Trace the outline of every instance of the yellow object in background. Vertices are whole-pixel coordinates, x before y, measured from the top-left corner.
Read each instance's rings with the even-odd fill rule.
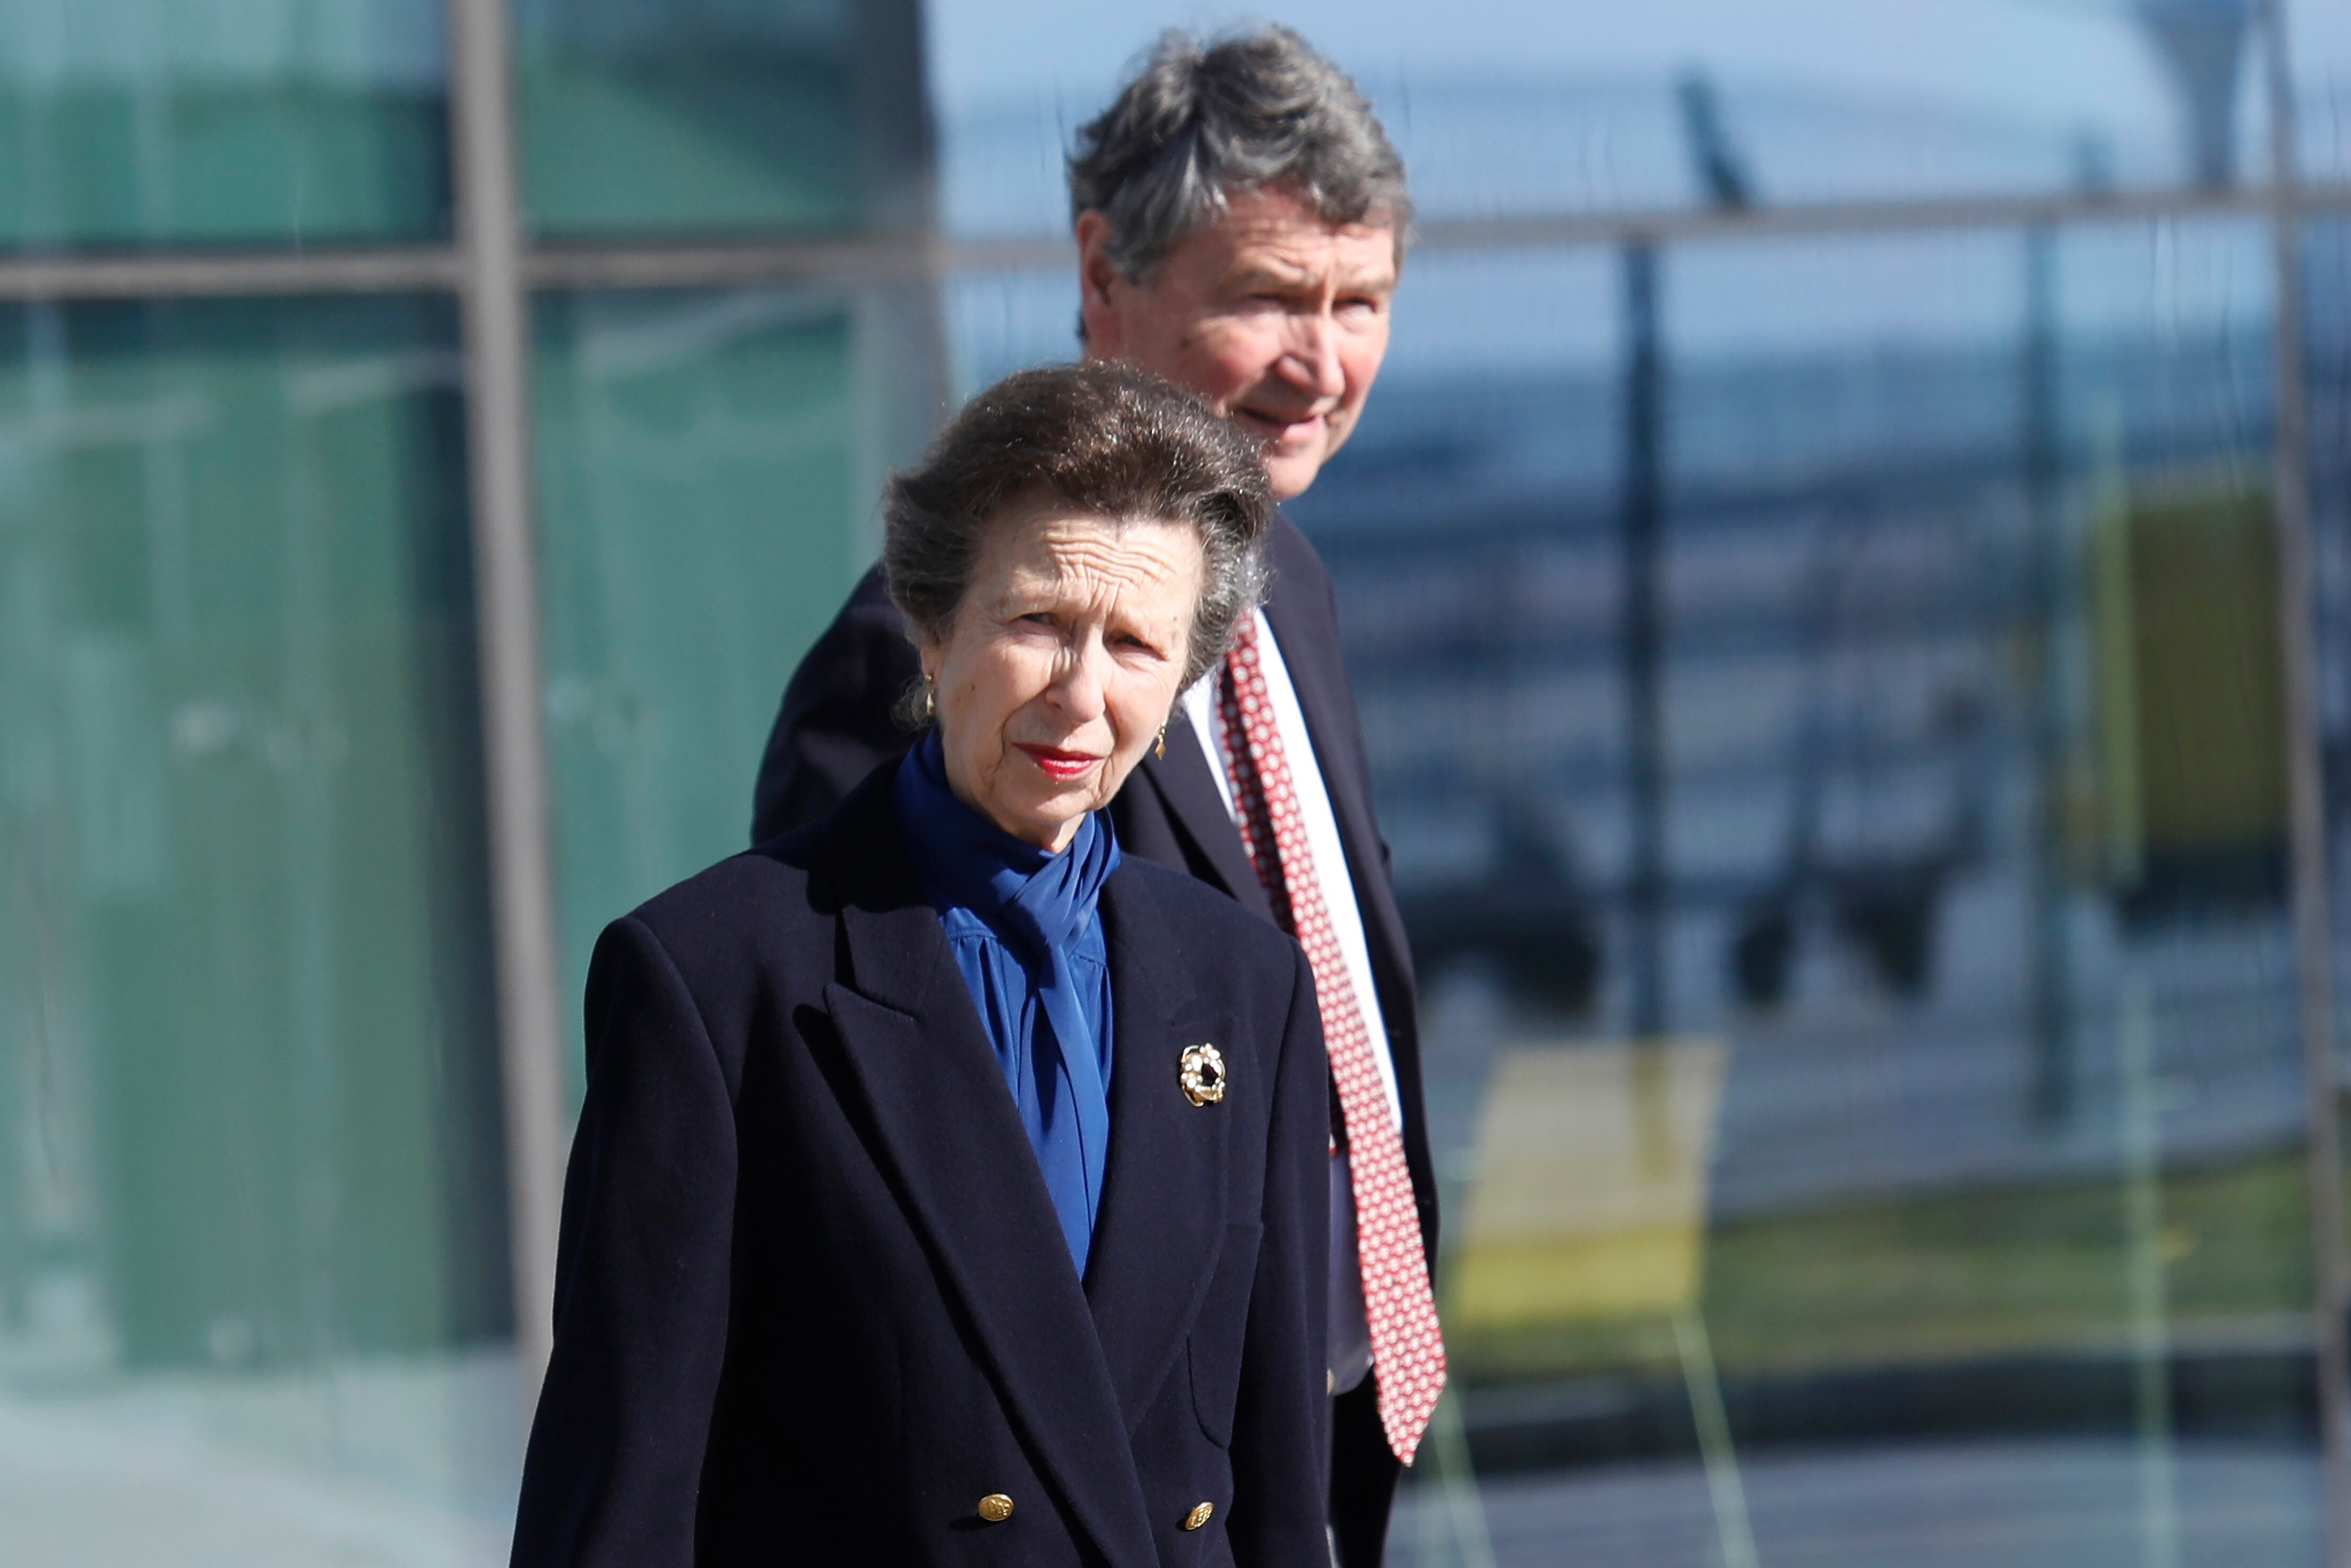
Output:
[[[2148,485],[2128,495],[2114,478],[2099,509],[2092,555],[2105,810],[2104,860],[2108,883],[2142,916],[2183,907],[2276,901],[2283,887],[2285,831],[2284,695],[2276,617],[2276,561],[2269,496],[2221,474]]]
[[[1518,1050],[1499,1058],[1489,1085],[1477,1145],[1478,1174],[1445,1301],[1447,1323],[1466,1331],[1577,1320],[1685,1312],[1698,1301],[1706,1218],[1706,1174],[1728,1051],[1719,1040],[1692,1038]]]

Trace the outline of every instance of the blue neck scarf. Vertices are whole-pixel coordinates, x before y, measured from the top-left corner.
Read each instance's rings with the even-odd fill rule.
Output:
[[[1112,1022],[1106,946],[1097,904],[1102,885],[1121,860],[1113,831],[1105,813],[1089,813],[1066,850],[1056,855],[1015,839],[954,796],[946,779],[939,738],[934,730],[918,741],[896,773],[892,792],[896,819],[998,1058],[1081,1278],[1084,1273],[1104,1174],[1109,1134],[1108,1084],[1112,1063]]]

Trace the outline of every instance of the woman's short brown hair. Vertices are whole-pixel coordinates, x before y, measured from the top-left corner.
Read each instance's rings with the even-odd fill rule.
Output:
[[[1110,362],[1088,361],[1018,372],[975,396],[936,437],[919,468],[894,476],[885,491],[883,565],[891,597],[919,637],[944,639],[963,601],[987,530],[1010,502],[1043,490],[1079,508],[1116,519],[1157,519],[1193,526],[1204,549],[1204,582],[1192,619],[1183,685],[1188,686],[1224,655],[1238,622],[1263,596],[1262,540],[1274,506],[1258,444],[1215,414],[1199,397],[1148,372]]]

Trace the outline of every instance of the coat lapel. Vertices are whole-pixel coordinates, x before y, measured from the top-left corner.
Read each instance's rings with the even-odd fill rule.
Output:
[[[967,1312],[1008,1406],[1079,1521],[1112,1564],[1142,1566],[1155,1562],[1146,1506],[1131,1460],[1119,1396],[1040,1170],[972,1002],[898,837],[886,790],[869,783],[844,803],[832,833],[849,978],[825,988],[825,1003],[900,1198],[928,1243],[947,1291]]]
[[[1102,904],[1110,958],[1114,1019],[1111,1145],[1104,1189],[1084,1289],[1129,1434],[1133,1431],[1165,1381],[1213,1276],[1226,1226],[1225,1143],[1234,1112],[1227,1105],[1194,1106],[1179,1087],[1179,1064],[1185,1048],[1207,1041],[1232,1052],[1231,1020],[1197,1009],[1185,978],[1202,959],[1186,952],[1158,906],[1137,889],[1135,873],[1123,868],[1106,883]]]
[[[1137,771],[1161,799],[1173,823],[1196,851],[1198,859],[1214,874],[1207,879],[1269,921],[1272,918],[1270,904],[1250,863],[1212,772],[1204,740],[1192,727],[1180,704],[1170,717],[1165,758],[1147,755]]]

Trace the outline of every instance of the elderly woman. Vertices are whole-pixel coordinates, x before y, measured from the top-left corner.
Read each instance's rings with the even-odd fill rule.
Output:
[[[1198,882],[1120,853],[1104,807],[1257,599],[1270,497],[1256,450],[1189,394],[1131,370],[1089,365],[1020,373],[977,398],[886,497],[888,581],[920,651],[919,740],[816,825],[708,869],[611,925],[598,946],[588,987],[589,1083],[565,1195],[554,1351],[529,1447],[514,1553],[517,1564],[1311,1564],[1324,1561],[1328,1089],[1312,979],[1297,945]]]

